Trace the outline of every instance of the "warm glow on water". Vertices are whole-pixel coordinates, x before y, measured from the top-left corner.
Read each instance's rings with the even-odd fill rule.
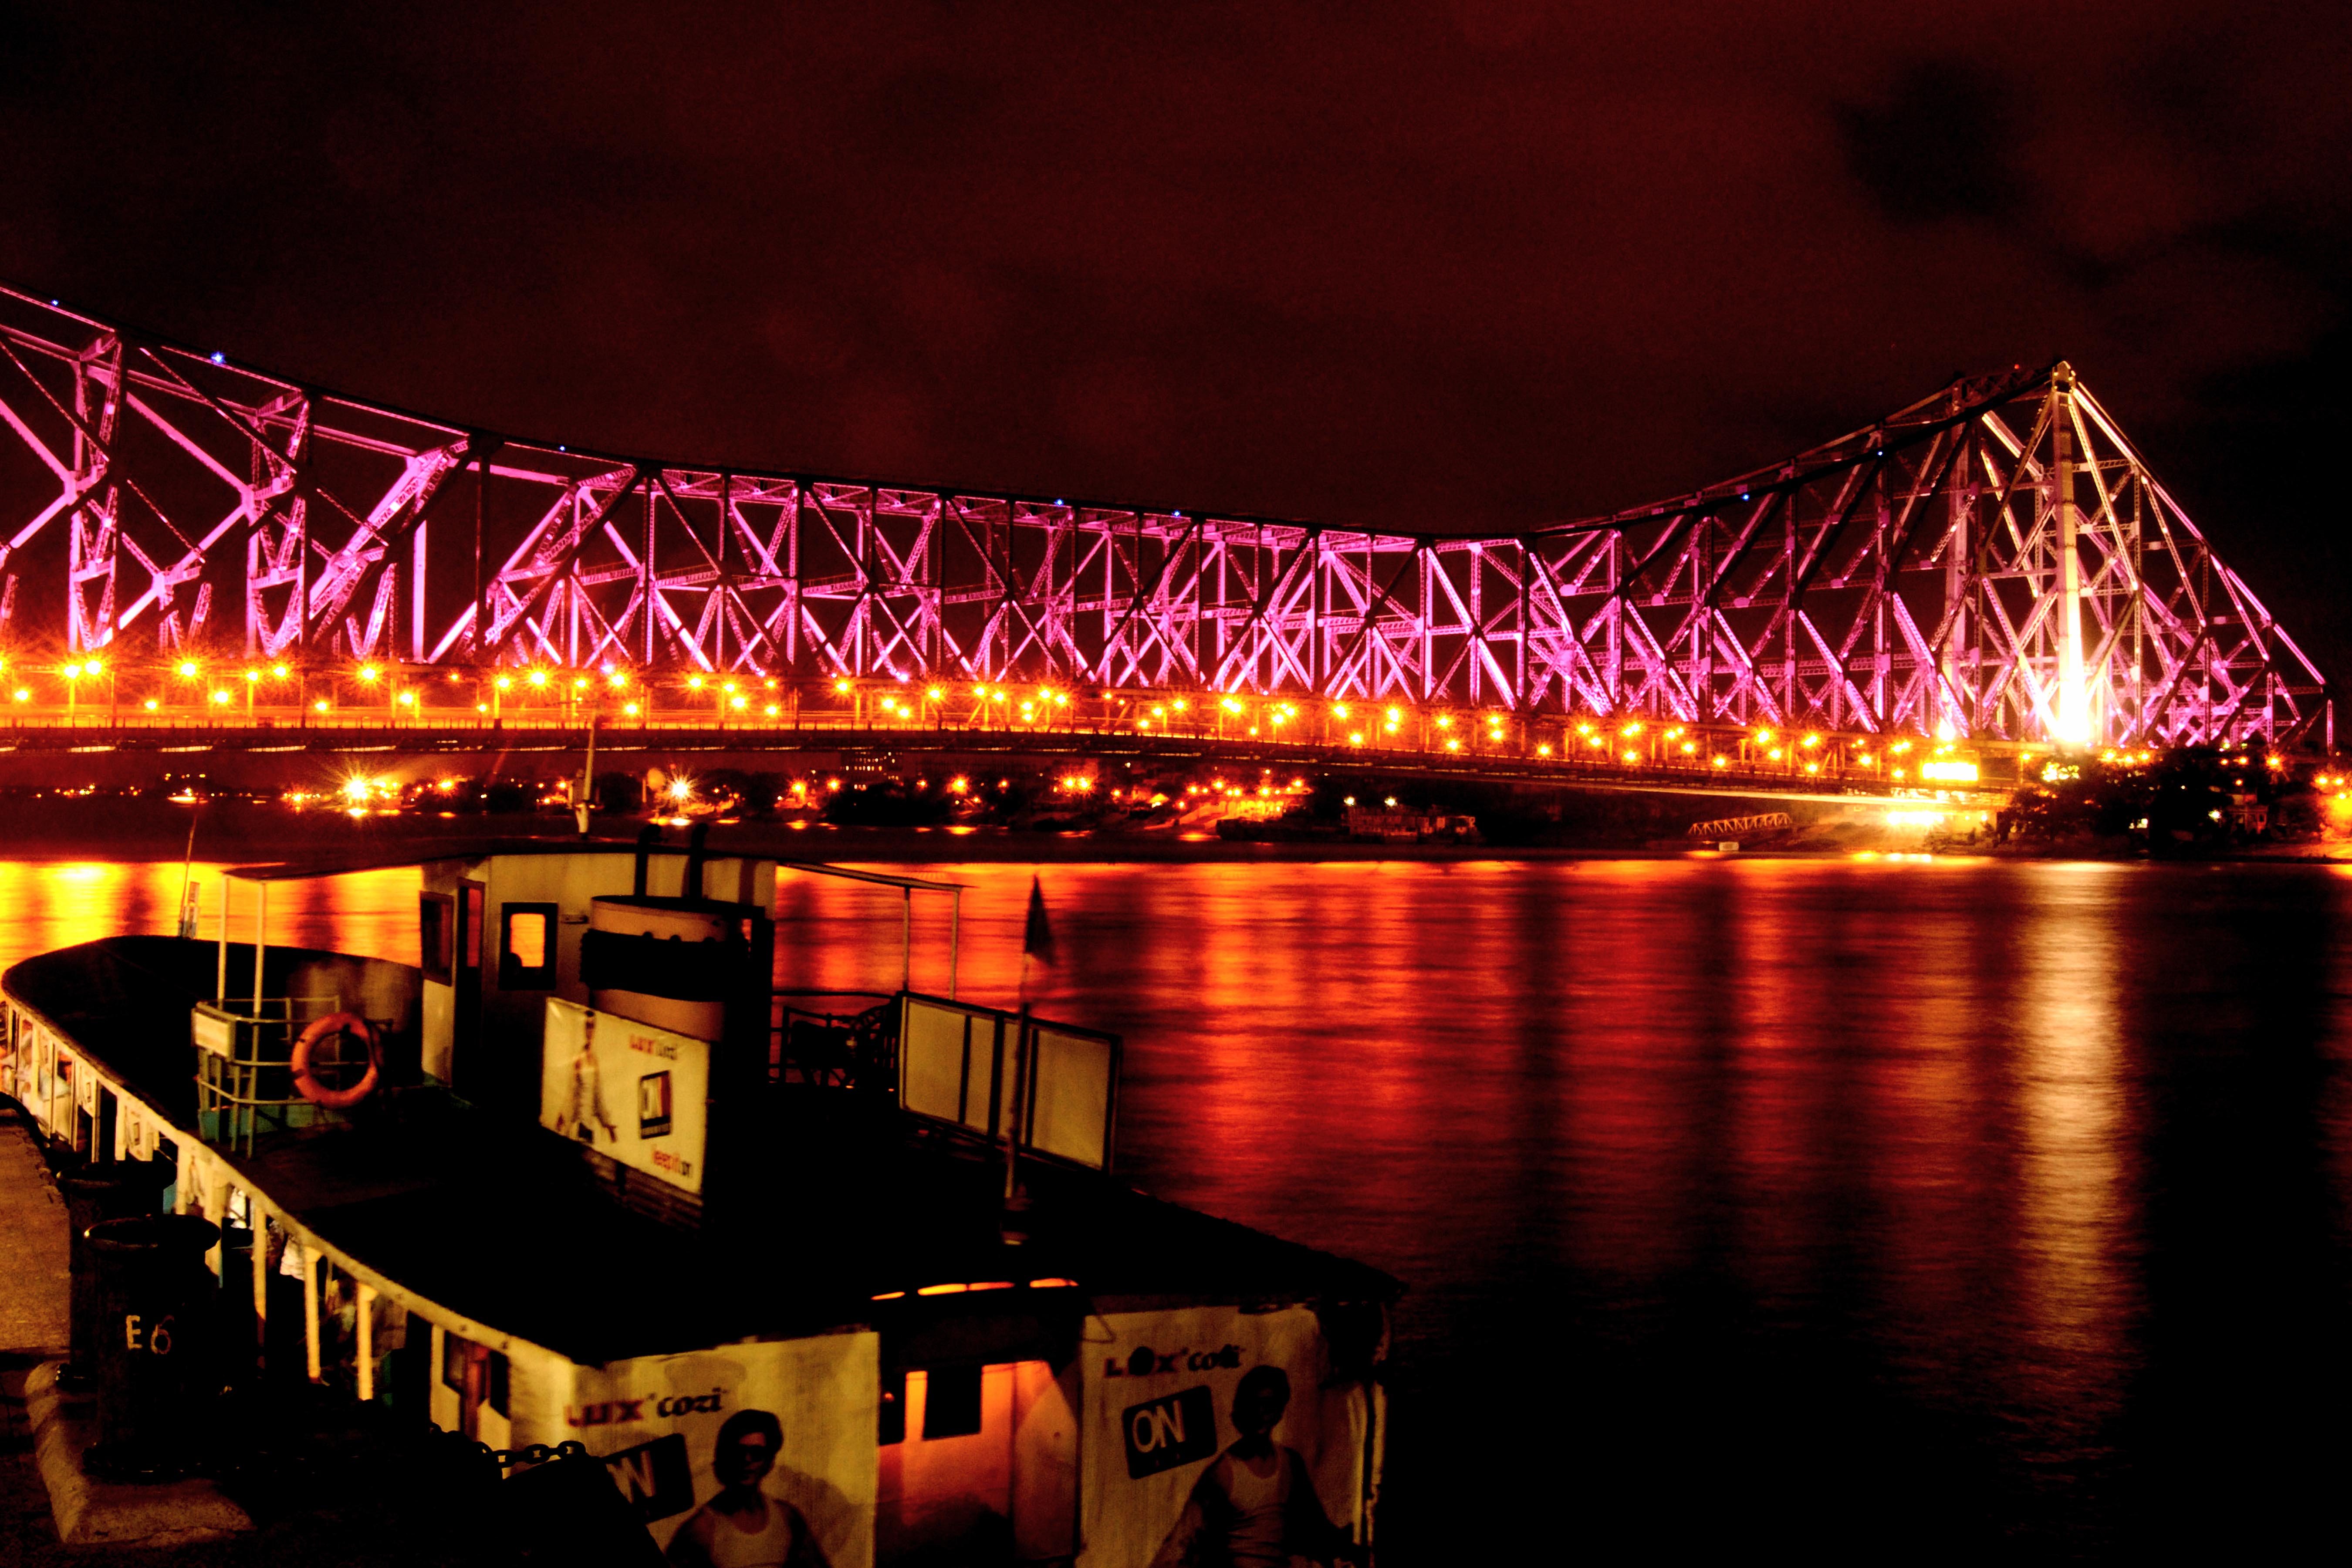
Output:
[[[217,936],[221,866],[200,861],[187,873],[179,862],[0,861],[0,966],[58,947],[118,933],[169,934],[176,931],[184,882],[193,877],[200,897],[200,935],[210,941]],[[419,873],[413,867],[272,887],[268,905],[268,940],[273,943],[315,946],[414,963],[417,959],[416,911]],[[251,941],[255,893],[250,884],[239,884],[229,931],[233,941]]]
[[[1123,1032],[1129,1054],[1118,1139],[1128,1177],[1166,1196],[1386,1267],[1412,1287],[1399,1316],[1385,1541],[1399,1562],[1507,1562],[1506,1542],[1623,1551],[1803,1539],[1847,1555],[2099,1554],[2245,1520],[2302,1520],[2337,1487],[2352,1378],[2352,1104],[2344,1067],[2352,1040],[2352,879],[2312,868],[1723,861],[1044,867],[1062,962],[1032,976],[1041,1012]],[[0,863],[0,958],[115,931],[171,930],[180,867]],[[884,992],[900,980],[900,903],[895,891],[785,874],[778,896],[780,985]],[[271,938],[414,960],[415,874],[392,871],[273,894]],[[961,994],[1012,1004],[1029,867],[892,867],[963,883]],[[946,988],[949,905],[918,898],[911,963],[918,989]]]

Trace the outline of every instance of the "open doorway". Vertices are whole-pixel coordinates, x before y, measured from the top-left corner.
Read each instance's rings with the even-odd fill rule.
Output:
[[[876,1559],[885,1568],[928,1568],[931,1564],[982,1564],[1050,1562],[1076,1552],[1077,1493],[1075,1360],[1067,1369],[1066,1386],[1045,1360],[909,1368],[884,1379],[877,1483]]]

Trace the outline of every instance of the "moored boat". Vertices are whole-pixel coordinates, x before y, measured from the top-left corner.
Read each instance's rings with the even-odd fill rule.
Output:
[[[1385,1434],[1380,1368],[1397,1283],[1377,1270],[1150,1197],[1117,1175],[1118,1037],[959,998],[952,966],[939,987],[848,1001],[777,994],[772,910],[778,877],[851,876],[910,900],[955,894],[950,884],[704,851],[693,845],[509,842],[437,848],[421,865],[418,965],[267,942],[268,890],[289,881],[363,868],[358,860],[242,868],[223,881],[217,941],[120,935],[28,959],[0,975],[7,1087],[47,1132],[90,1160],[155,1159],[170,1167],[169,1205],[226,1227],[211,1262],[268,1377],[326,1384],[512,1454],[583,1443],[675,1563],[772,1561],[811,1545],[831,1564],[985,1560],[1117,1564],[1217,1558],[1246,1542],[1317,1562],[1369,1555]],[[231,942],[230,888],[243,889],[255,941]]]

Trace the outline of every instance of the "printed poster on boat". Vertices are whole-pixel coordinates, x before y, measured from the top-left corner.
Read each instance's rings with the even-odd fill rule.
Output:
[[[1084,1524],[1085,1568],[1154,1568],[1160,1564],[1250,1561],[1324,1563],[1352,1550],[1360,1534],[1368,1395],[1359,1382],[1326,1388],[1329,1361],[1319,1321],[1310,1309],[1248,1314],[1233,1308],[1195,1308],[1095,1318],[1087,1337]]]
[[[604,1459],[610,1475],[674,1564],[821,1562],[832,1568],[871,1568],[874,1558],[873,1513],[877,1483],[878,1336],[855,1331],[573,1368],[558,1441],[576,1439]]]
[[[709,1045],[706,1042],[559,999],[549,999],[544,1039],[541,1123],[558,1134],[593,1148],[625,1166],[657,1177],[689,1192],[700,1192],[703,1184]]]

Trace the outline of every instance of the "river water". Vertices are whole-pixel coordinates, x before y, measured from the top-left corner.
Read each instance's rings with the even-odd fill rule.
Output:
[[[1407,1282],[1394,1343],[1384,1561],[1471,1563],[1779,1545],[1831,1557],[2092,1556],[2201,1544],[2258,1557],[2336,1526],[2352,1407],[2352,878],[2330,868],[1669,858],[1665,860],[1042,867],[1060,952],[1030,984],[1044,1014],[1122,1032],[1128,1055],[1118,1135],[1123,1173],[1160,1195],[1379,1265]],[[0,962],[114,930],[168,929],[180,866],[0,862]],[[782,984],[883,992],[900,980],[900,905],[887,890],[788,876],[778,895]],[[273,896],[271,938],[414,960],[415,873],[354,876]],[[1012,1001],[1029,867],[895,867],[967,884],[958,951],[963,995]],[[918,989],[943,989],[950,958],[945,900],[917,900],[911,964]]]

